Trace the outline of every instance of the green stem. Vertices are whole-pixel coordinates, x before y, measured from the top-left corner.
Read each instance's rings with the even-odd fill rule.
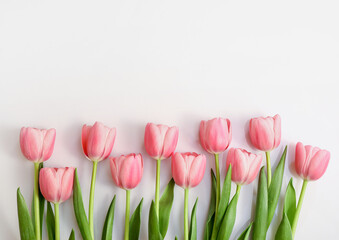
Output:
[[[34,212],[35,226],[35,230],[36,240],[40,240],[41,239],[40,230],[40,220],[39,197],[39,162],[35,162],[34,165]]]
[[[269,188],[271,181],[271,168],[270,155],[270,151],[265,152],[266,154],[267,171],[267,182]]]
[[[220,180],[219,163],[219,154],[215,154],[215,159],[216,175],[216,207],[215,212],[216,214],[214,215],[217,215],[218,205],[219,207],[220,195]]]
[[[59,216],[59,203],[55,203],[54,205],[55,217],[55,240],[60,240],[60,231]]]
[[[185,194],[184,211],[184,239],[187,240],[188,240],[189,233],[188,224],[189,226],[188,219],[188,202],[189,190],[187,187],[185,190]]]
[[[305,196],[306,189],[308,182],[309,181],[305,180],[303,182],[302,188],[298,202],[297,208],[295,214],[293,221],[292,227],[292,231],[293,237],[294,237],[300,213],[302,204]]]
[[[91,182],[90,194],[89,205],[89,220],[90,230],[93,240],[94,238],[94,233],[93,216],[94,200],[95,184],[96,178],[97,166],[98,162],[97,161],[93,161],[92,177]]]
[[[239,184],[237,184],[236,194],[240,195],[241,185]]]
[[[124,240],[129,240],[129,229],[130,213],[130,190],[126,190],[126,202],[125,219],[125,229]]]
[[[217,237],[217,236],[219,229],[218,230],[216,225],[217,221],[217,214],[219,205],[220,197],[220,180],[219,163],[219,156],[218,154],[214,154],[215,158],[216,176],[216,202],[214,220],[213,228],[211,236],[211,240],[215,240]]]
[[[159,159],[157,160],[156,169],[156,185],[155,200],[155,204],[156,212],[159,219],[159,203],[160,187],[160,172],[161,160]]]

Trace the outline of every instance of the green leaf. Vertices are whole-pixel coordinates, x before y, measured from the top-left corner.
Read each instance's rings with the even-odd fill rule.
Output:
[[[212,169],[211,170],[211,193],[209,209],[204,231],[204,240],[210,240],[213,228],[215,214],[216,196],[216,178],[214,173]]]
[[[217,239],[220,240],[227,240],[230,238],[234,225],[236,217],[236,214],[237,204],[240,192],[237,192],[233,197],[229,205],[223,218],[222,222],[220,226],[218,235]]]
[[[258,240],[265,240],[266,238],[267,226],[267,220],[268,202],[267,181],[267,180],[264,167],[262,167],[260,171],[258,189],[255,217],[253,229],[253,239]]]
[[[284,212],[283,214],[283,218],[280,224],[275,236],[275,240],[293,240],[292,232],[290,223],[289,222],[288,218],[286,213]]]
[[[165,238],[167,231],[169,223],[171,209],[172,207],[174,196],[174,189],[175,183],[173,179],[173,177],[168,184],[161,197],[159,203],[159,209],[161,209],[161,211],[159,211],[159,227],[162,237]]]
[[[17,205],[18,217],[20,233],[21,240],[34,240],[36,239],[32,222],[25,200],[20,191],[20,187],[17,190]]]
[[[250,235],[251,230],[253,222],[252,221],[249,225],[243,232],[237,240],[248,240]]]
[[[47,202],[47,210],[46,221],[46,225],[48,237],[49,240],[54,240],[55,238],[55,219],[51,204],[50,202]]]
[[[191,217],[190,227],[189,234],[189,240],[196,240],[197,238],[197,226],[196,213],[196,209],[198,201],[198,197],[195,202],[194,206],[192,210]]]
[[[272,181],[268,189],[268,206],[267,225],[267,229],[268,229],[273,217],[279,200],[282,184],[284,172],[285,162],[287,150],[287,146],[286,146],[282,155],[279,163],[275,170],[272,180]]]
[[[220,225],[222,221],[226,211],[227,207],[229,203],[230,196],[231,190],[231,181],[232,169],[230,164],[224,182],[222,192],[218,209],[216,216],[216,220],[213,227],[212,236],[213,234],[212,238],[217,237],[218,233],[220,229]]]
[[[113,225],[114,217],[115,203],[116,197],[115,194],[111,202],[107,212],[103,228],[102,235],[102,240],[110,240],[112,239]]]
[[[129,240],[138,240],[139,238],[140,229],[141,221],[141,214],[143,202],[143,197],[132,215],[130,219],[129,232]]]
[[[78,176],[77,169],[75,169],[74,179],[73,194],[73,203],[75,215],[78,225],[80,231],[83,239],[86,240],[92,240],[91,234],[90,232],[90,228],[85,211],[83,204],[82,195],[80,185],[78,178]]]
[[[284,205],[284,211],[286,214],[288,218],[290,225],[292,226],[296,210],[296,194],[295,190],[293,186],[293,179],[291,178],[287,187],[285,196]]]
[[[175,240],[178,240],[177,236],[176,238],[175,236]]]
[[[155,207],[154,201],[152,201],[150,209],[149,217],[148,234],[148,239],[151,240],[162,240],[163,238],[160,232],[159,223]]]
[[[41,192],[39,187],[39,216],[40,224],[40,237],[42,240],[42,234],[43,222],[44,212],[45,200]],[[33,195],[31,209],[31,215],[33,226],[34,230],[35,229],[35,225],[34,204],[34,192],[33,190]],[[39,166],[39,171],[40,173],[40,169],[43,168],[43,163],[40,163]]]
[[[75,240],[75,234],[73,229],[72,229],[69,239],[70,240]]]

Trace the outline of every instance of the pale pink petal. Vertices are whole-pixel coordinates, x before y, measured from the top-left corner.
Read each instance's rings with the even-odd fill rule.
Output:
[[[177,127],[170,127],[167,131],[165,136],[164,138],[162,154],[162,158],[165,159],[169,158],[171,156],[175,149],[177,145],[178,139],[179,131]]]
[[[330,153],[326,150],[320,150],[313,156],[310,162],[307,174],[307,179],[310,180],[316,180],[320,178],[325,172],[327,168],[330,158]]]
[[[88,137],[90,131],[92,127],[93,126],[88,126],[85,124],[84,126],[83,124],[82,131],[82,138],[81,136],[83,150],[85,155],[88,157],[87,145]]]
[[[74,171],[75,169],[72,167],[68,167],[70,168],[65,168],[65,170],[62,176],[61,183],[61,189],[60,202],[63,202],[70,198],[72,191],[73,187]]]
[[[186,184],[187,175],[186,162],[183,156],[179,153],[174,153],[172,156],[172,166],[171,164],[172,171],[172,175],[174,180],[177,185],[182,187],[185,188],[187,187]]]
[[[56,130],[54,129],[50,129],[46,131],[43,142],[42,155],[42,160],[44,161],[48,160],[51,156],[53,152],[55,140],[56,134]]]
[[[151,157],[158,160],[161,154],[163,142],[163,138],[162,138],[160,130],[158,126],[152,123],[148,123],[146,126],[145,130],[145,134],[144,139],[145,148],[147,152]]]
[[[105,147],[103,155],[101,158],[103,160],[107,158],[111,153],[113,148],[116,136],[116,129],[114,128],[113,128],[109,129],[109,130],[105,144]]]
[[[199,156],[195,157],[193,162],[190,167],[189,172],[189,181],[188,186],[190,187],[194,187],[198,185],[201,181],[204,175],[206,166],[206,157],[203,155],[197,155]]]

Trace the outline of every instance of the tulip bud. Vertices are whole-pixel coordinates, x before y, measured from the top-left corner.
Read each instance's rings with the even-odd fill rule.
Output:
[[[56,129],[49,129],[47,130],[43,129],[39,129],[28,127],[23,127],[20,132],[20,144],[21,150],[24,156],[29,160],[35,162],[43,162],[49,159],[53,152],[55,140],[56,133]]]
[[[66,201],[70,196],[72,192],[73,187],[74,169],[73,167],[67,167],[65,168],[43,168],[40,170],[39,179],[40,190],[45,199],[50,202],[55,203],[60,203]]]
[[[169,127],[165,125],[158,125],[151,123],[146,124],[144,139],[145,148],[148,154],[153,158],[157,160],[161,160],[169,158],[172,154],[177,146],[179,131],[177,127]]]
[[[295,157],[295,168],[298,175],[305,180],[316,180],[320,178],[325,172],[327,168],[330,159],[330,155],[329,151],[320,149],[316,147],[313,147],[309,145],[304,146],[301,142],[298,142],[296,146]]]
[[[110,164],[112,177],[114,181],[117,186],[123,189],[128,190],[135,188],[140,182],[143,174],[143,159],[141,154],[130,154],[126,156],[122,155],[116,158],[112,157],[110,159]]]
[[[204,175],[206,166],[206,158],[203,154],[191,153],[177,153],[173,154],[172,159],[172,173],[175,183],[179,186],[185,189],[188,188],[192,188],[198,185],[201,181]]]
[[[107,158],[110,154],[112,150],[114,143],[116,135],[116,129],[107,127],[100,122],[96,122],[93,126],[84,125],[82,129],[82,144],[83,150],[88,159],[92,161],[101,161]]]
[[[233,182],[240,185],[249,184],[255,179],[259,172],[262,160],[262,156],[251,153],[243,149],[237,148],[231,148],[228,152],[226,163],[227,171],[229,167],[230,164],[232,167],[232,175],[231,177]]]
[[[263,118],[265,117],[251,118],[249,125],[249,133],[250,139],[253,145],[258,149],[264,151],[270,151],[276,148],[280,144],[281,138],[281,119],[279,115],[275,115],[274,117],[269,117]]]
[[[229,119],[225,118],[216,118],[206,121],[201,121],[199,134],[200,136],[200,141],[203,148],[208,152],[213,154],[217,154],[225,151],[228,147],[231,142],[232,138],[232,134],[231,123]]]

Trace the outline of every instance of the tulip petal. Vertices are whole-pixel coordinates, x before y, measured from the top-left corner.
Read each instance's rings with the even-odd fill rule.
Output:
[[[186,166],[186,162],[183,156],[179,153],[174,153],[172,157],[172,172],[173,178],[176,184],[184,188],[187,187],[186,183],[187,175]]]
[[[201,181],[204,175],[206,166],[206,157],[203,155],[197,155],[199,156],[195,157],[190,167],[189,172],[189,187],[194,187],[198,185]]]
[[[90,131],[92,127],[85,124],[84,126],[83,124],[82,132],[82,136],[81,141],[82,139],[82,145],[84,153],[88,158],[88,153],[87,146],[88,136]]]
[[[168,129],[165,135],[163,143],[162,156],[163,159],[166,159],[170,157],[174,151],[177,145],[178,139],[179,131],[177,127],[172,127]]]
[[[102,158],[102,159],[106,159],[111,153],[114,145],[116,134],[116,129],[114,128],[110,128],[105,143],[105,147],[104,152]]]
[[[56,134],[56,130],[54,129],[51,129],[47,130],[44,136],[43,144],[42,149],[42,156],[41,156],[43,160],[44,161],[48,160],[51,156],[53,152],[55,140]]]
[[[75,169],[72,167],[66,167],[64,171],[62,176],[61,177],[61,187],[60,202],[63,202],[70,198],[72,191],[73,187],[74,171]]]
[[[330,157],[330,153],[326,150],[320,150],[315,154],[310,163],[308,168],[308,172],[307,175],[309,180],[316,180],[320,178],[325,172],[327,168],[329,161]]]

